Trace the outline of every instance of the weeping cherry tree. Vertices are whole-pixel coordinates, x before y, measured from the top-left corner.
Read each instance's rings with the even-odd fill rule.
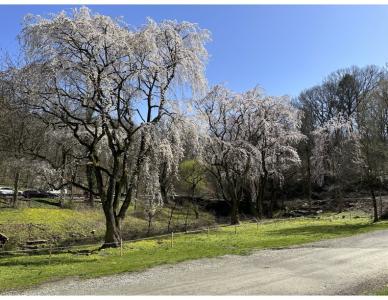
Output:
[[[20,37],[23,47],[26,63],[18,74],[19,90],[34,113],[54,126],[68,129],[77,143],[83,147],[84,158],[80,162],[83,166],[92,169],[93,178],[96,184],[92,191],[89,185],[77,181],[77,186],[100,197],[106,220],[105,248],[118,246],[121,238],[121,225],[141,178],[148,179],[147,193],[157,193],[159,168],[152,164],[153,161],[166,162],[173,171],[176,160],[170,157],[175,139],[161,136],[162,121],[173,125],[179,114],[172,100],[173,90],[180,87],[190,88],[193,94],[200,94],[206,86],[204,71],[207,58],[206,43],[209,39],[209,32],[189,22],[165,21],[158,23],[151,20],[139,28],[132,29],[121,20],[115,20],[107,16],[92,13],[88,8],[83,7],[68,14],[64,12],[45,18],[38,16],[27,16]],[[119,199],[124,190],[125,199]]]

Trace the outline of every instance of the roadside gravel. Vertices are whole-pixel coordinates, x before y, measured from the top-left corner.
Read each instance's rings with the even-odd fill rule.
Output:
[[[274,250],[261,250],[247,256],[234,256],[230,255],[209,259],[204,259],[157,267],[141,272],[122,274],[85,280],[69,279],[48,283],[26,291],[12,294],[35,295],[351,295],[360,294],[380,287],[388,281],[388,229],[349,237],[318,242],[290,248]]]

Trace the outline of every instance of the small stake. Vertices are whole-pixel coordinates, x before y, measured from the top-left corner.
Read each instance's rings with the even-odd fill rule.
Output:
[[[123,248],[122,237],[120,240],[120,256],[123,256]]]
[[[259,227],[259,223],[258,219],[256,219],[257,229],[258,231]]]
[[[237,225],[235,225],[235,234],[237,234]]]
[[[175,233],[171,232],[171,248],[173,248],[173,244],[174,234]]]
[[[52,243],[50,243],[49,250],[49,266],[51,264],[52,250]]]

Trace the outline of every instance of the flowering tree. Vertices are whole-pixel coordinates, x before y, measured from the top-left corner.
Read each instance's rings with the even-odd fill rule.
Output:
[[[105,247],[118,245],[121,237],[120,226],[129,206],[141,176],[150,176],[151,189],[158,185],[159,170],[149,163],[157,156],[160,161],[170,159],[168,145],[172,146],[173,140],[164,139],[161,152],[156,153],[150,142],[161,127],[163,120],[167,119],[173,124],[177,114],[169,98],[171,89],[175,86],[187,84],[195,94],[201,92],[205,86],[204,68],[207,56],[205,44],[209,39],[209,33],[196,25],[187,22],[165,21],[159,23],[149,20],[147,24],[140,28],[132,30],[120,20],[114,20],[109,17],[92,13],[88,8],[81,8],[68,15],[63,12],[46,19],[34,16],[27,17],[20,37],[24,47],[27,63],[18,74],[20,92],[28,96],[28,104],[35,114],[54,126],[65,127],[71,131],[73,137],[84,150],[83,165],[91,167],[96,184],[96,190],[90,190],[89,185],[77,184],[85,190],[98,195],[101,199],[106,221]],[[126,193],[125,199],[121,202],[120,195],[125,186]]]
[[[259,177],[253,177],[251,184],[252,193],[256,202],[256,208],[258,217],[262,217],[262,207],[266,185],[269,181],[271,189],[271,196],[268,213],[271,218],[275,202],[275,188],[283,185],[285,173],[294,166],[299,165],[300,161],[296,148],[298,144],[305,136],[300,132],[301,118],[301,114],[299,110],[291,104],[290,100],[286,97],[262,97],[257,101],[255,114],[252,117],[251,128],[254,128],[255,135],[249,135],[249,141],[260,151],[261,173]]]
[[[287,99],[267,97],[257,88],[242,94],[234,94],[221,86],[217,86],[204,98],[196,103],[200,117],[206,121],[208,135],[205,145],[204,158],[209,170],[216,179],[223,197],[231,203],[231,223],[238,223],[238,206],[245,190],[248,185],[251,191],[251,200],[255,199],[258,215],[262,212],[261,205],[266,181],[270,178],[281,182],[283,172],[293,164],[299,162],[299,158],[295,148],[296,144],[302,137],[299,131],[299,119],[298,110],[291,105]]]
[[[331,119],[313,132],[314,140],[314,145],[312,159],[313,178],[319,185],[323,185],[325,177],[329,178],[334,182],[331,186],[340,212],[342,209],[342,196],[343,189],[349,174],[358,174],[362,163],[362,158],[360,150],[360,135],[352,128],[352,121],[341,116],[338,116]]]
[[[174,192],[174,182],[178,179],[179,163],[183,158],[184,150],[183,146],[186,138],[186,123],[184,119],[175,117],[174,119],[162,119],[160,122],[143,127],[139,132],[135,138],[138,144],[135,151],[139,151],[142,144],[144,148],[144,159],[142,164],[139,169],[136,190],[136,197],[143,200],[143,206],[145,214],[149,222],[149,230],[153,218],[158,209],[163,205]],[[131,164],[136,165],[135,160]]]

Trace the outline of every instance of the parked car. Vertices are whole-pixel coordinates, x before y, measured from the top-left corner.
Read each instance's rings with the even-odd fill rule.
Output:
[[[58,196],[52,193],[40,190],[26,190],[21,194],[26,198],[54,198],[58,197]]]
[[[0,187],[0,195],[5,196],[12,196],[14,194],[14,190],[12,188],[6,187]]]
[[[60,190],[49,190],[51,191],[47,191],[47,192],[55,195],[60,196],[62,191]],[[65,190],[64,188],[63,193],[66,195],[68,193],[66,188]]]

